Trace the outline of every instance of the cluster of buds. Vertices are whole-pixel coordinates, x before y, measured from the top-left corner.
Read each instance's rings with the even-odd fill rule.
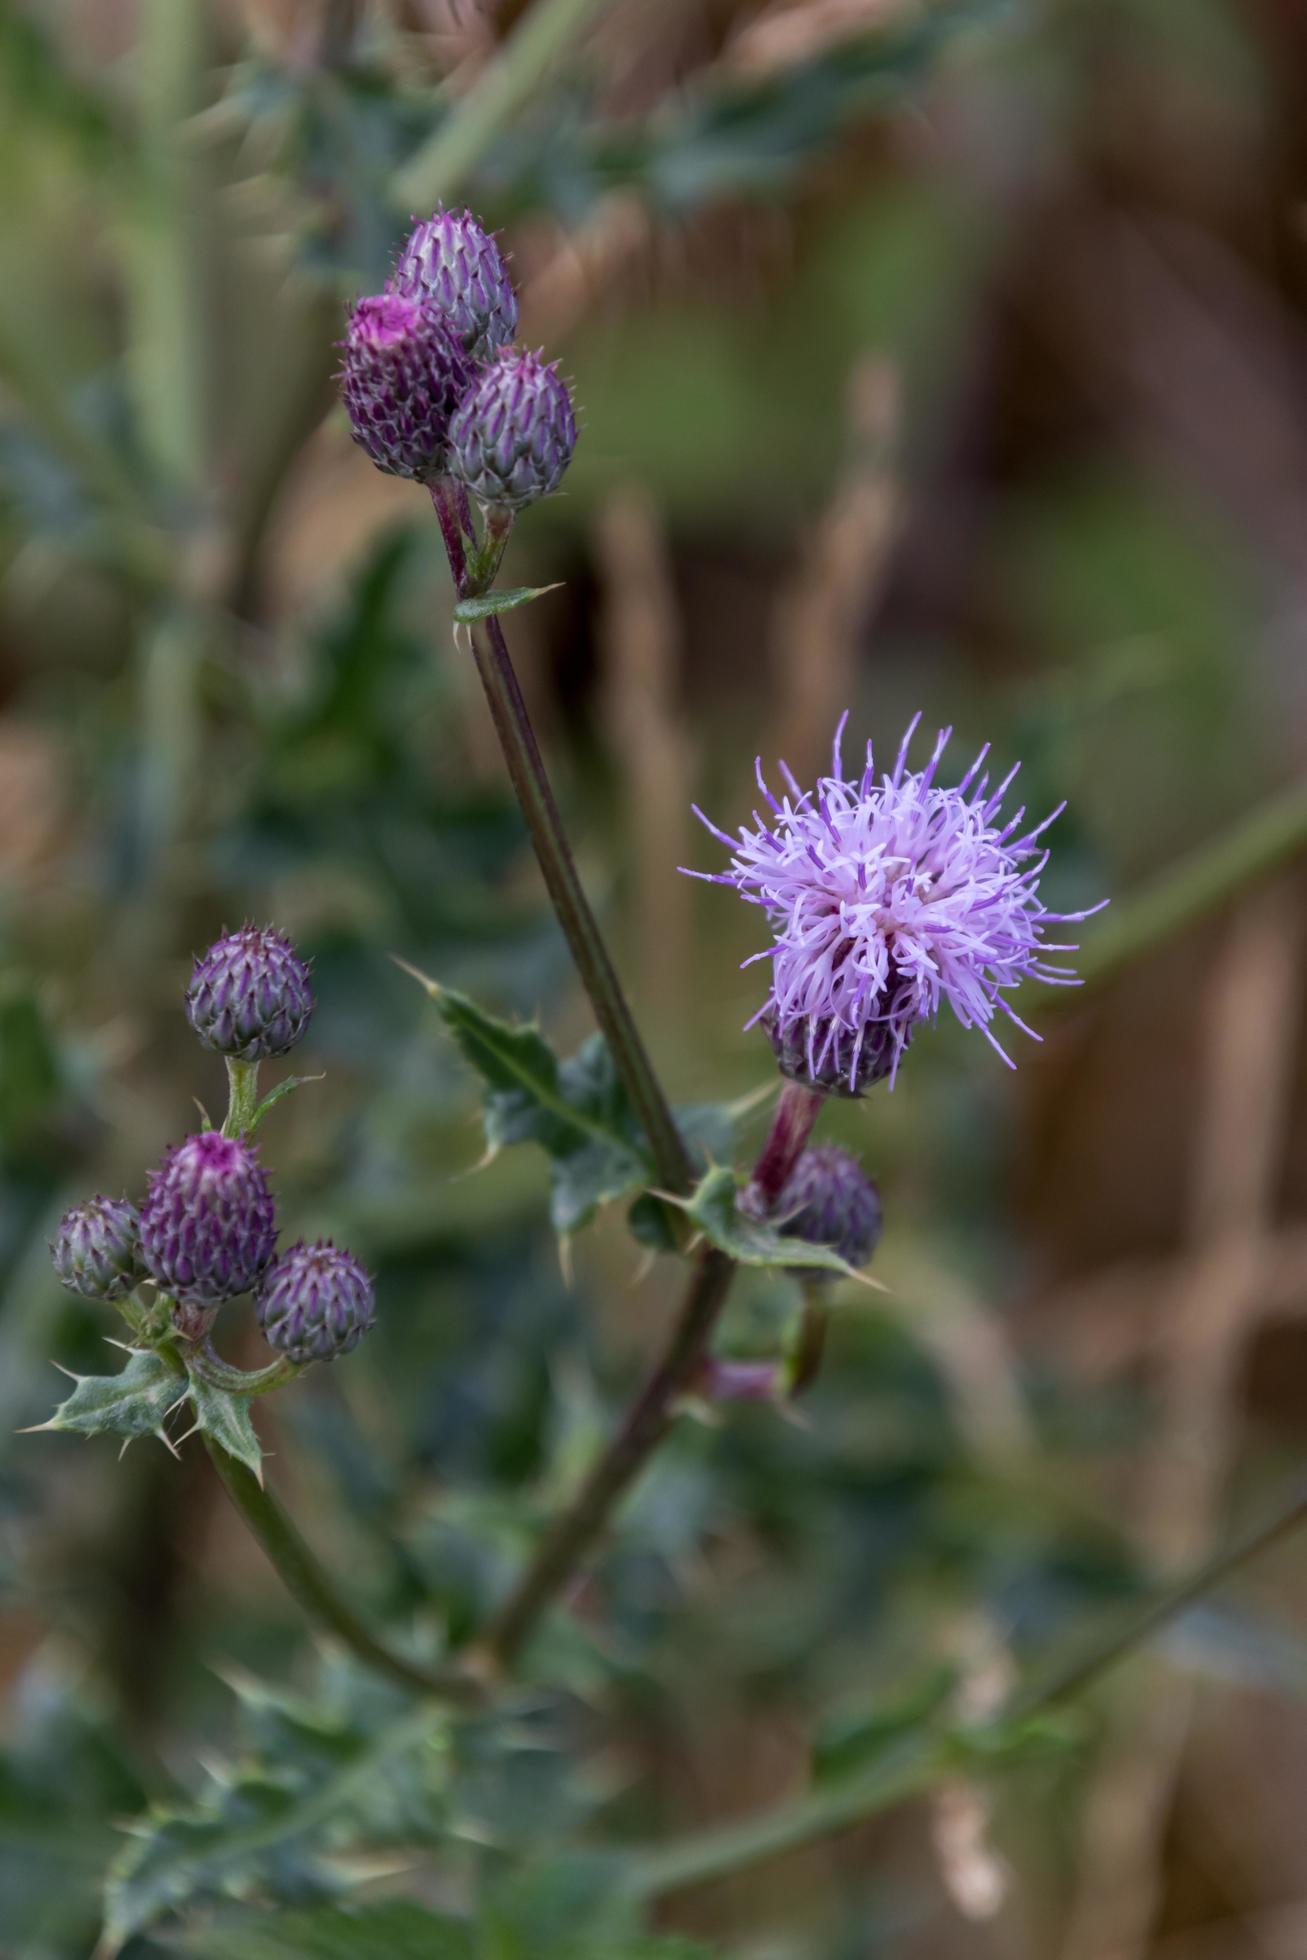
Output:
[[[385,292],[360,299],[352,309],[343,346],[342,396],[355,439],[383,472],[427,483],[453,478],[488,511],[516,512],[556,489],[571,459],[577,432],[570,394],[555,365],[512,345],[518,319],[517,298],[497,243],[470,214],[441,210],[416,225],[402,248]]]
[[[127,1302],[138,1286],[151,1283],[167,1303],[172,1326],[185,1339],[206,1332],[214,1311],[228,1300],[252,1291],[260,1327],[271,1345],[298,1362],[329,1359],[352,1349],[374,1320],[371,1278],[352,1255],[326,1244],[293,1246],[278,1255],[276,1206],[266,1173],[250,1137],[225,1130],[200,1130],[169,1149],[151,1174],[142,1206],[98,1195],[65,1214],[50,1249],[61,1283],[84,1298],[115,1304]],[[252,1070],[261,1060],[285,1054],[302,1038],[315,1006],[307,965],[282,933],[248,925],[216,942],[196,960],[185,998],[186,1018],[205,1046],[224,1055],[233,1070]]]

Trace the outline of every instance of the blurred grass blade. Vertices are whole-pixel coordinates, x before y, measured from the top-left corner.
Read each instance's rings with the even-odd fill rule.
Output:
[[[423,212],[455,195],[495,136],[522,109],[569,46],[595,16],[612,5],[614,0],[536,0],[506,46],[423,148],[400,170],[395,187],[397,201],[403,209]]]

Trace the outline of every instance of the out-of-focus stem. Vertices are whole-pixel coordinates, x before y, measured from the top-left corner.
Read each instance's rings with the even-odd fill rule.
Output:
[[[133,396],[152,461],[178,491],[196,497],[204,486],[208,381],[207,324],[211,314],[203,287],[203,220],[197,208],[197,168],[187,126],[198,110],[208,34],[208,9],[198,0],[141,0],[138,33],[140,181],[127,262]]]
[[[424,147],[399,171],[393,198],[398,209],[425,209],[456,194],[495,134],[520,111],[590,18],[611,4],[613,0],[536,0],[505,46]]]
[[[1078,961],[1081,978],[1090,987],[1105,983],[1157,946],[1217,908],[1292,857],[1307,851],[1307,782],[1297,782],[1265,801],[1225,834],[1164,871],[1142,889],[1120,901],[1096,925]],[[1067,988],[1057,1003],[1065,1008],[1073,1007],[1078,990]]]
[[[763,1814],[651,1850],[634,1858],[631,1889],[640,1898],[653,1898],[736,1873],[823,1838],[916,1796],[958,1772],[958,1745],[967,1738],[917,1732],[863,1773],[806,1793]],[[977,1733],[998,1737],[1078,1696],[1185,1609],[1253,1558],[1307,1522],[1307,1484],[1300,1479],[1273,1509],[1184,1576],[1128,1611],[1105,1636],[1097,1637],[1068,1662],[1021,1685]]]

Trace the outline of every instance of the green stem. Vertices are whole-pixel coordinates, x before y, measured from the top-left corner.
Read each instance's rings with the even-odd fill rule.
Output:
[[[812,1843],[917,1796],[958,1773],[959,1753],[954,1739],[934,1731],[918,1731],[861,1773],[824,1789],[815,1789],[760,1815],[634,1855],[630,1885],[636,1897],[649,1900],[714,1879],[731,1876],[781,1854]],[[969,1736],[1001,1735],[1083,1693],[1105,1673],[1140,1648],[1149,1637],[1250,1560],[1307,1522],[1307,1482],[1298,1479],[1288,1493],[1255,1523],[1236,1534],[1211,1557],[1131,1610],[1069,1661],[1019,1686],[998,1712]]]
[[[129,361],[136,409],[153,463],[177,491],[198,498],[205,484],[209,306],[203,284],[206,215],[199,208],[200,176],[189,125],[199,108],[208,41],[208,8],[199,0],[141,0],[138,38],[140,184],[128,255]]]
[[[224,1488],[286,1587],[309,1617],[333,1633],[364,1663],[418,1693],[472,1705],[483,1699],[484,1686],[471,1671],[428,1668],[384,1644],[337,1592],[334,1583],[280,1505],[249,1471],[206,1435],[205,1446]]]
[[[618,1071],[646,1136],[660,1183],[673,1192],[688,1192],[694,1179],[691,1162],[646,1050],[579,879],[499,621],[493,615],[470,628],[474,655],[493,721],[553,906]]]
[[[213,1386],[228,1393],[249,1398],[272,1392],[297,1378],[309,1364],[292,1360],[284,1356],[256,1371],[246,1371],[229,1364],[218,1355],[209,1341],[189,1351],[186,1358],[189,1371]]]
[[[470,628],[474,656],[501,749],[559,923],[620,1077],[647,1138],[660,1185],[679,1194],[693,1187],[693,1167],[582,886],[500,623],[492,615]],[[474,596],[486,589],[477,577],[479,566],[469,566],[456,510],[454,486],[446,479],[429,486],[458,597]]]
[[[517,116],[590,18],[611,4],[613,0],[537,0],[501,51],[432,137],[398,173],[393,199],[399,209],[426,210],[456,193],[499,130]]]
[[[617,1070],[645,1132],[660,1182],[671,1191],[687,1191],[693,1183],[693,1166],[642,1041],[577,873],[499,621],[492,615],[471,628],[473,650],[492,718],[553,905]],[[618,1429],[589,1472],[575,1498],[547,1530],[526,1569],[479,1642],[481,1652],[495,1670],[513,1665],[542,1615],[566,1585],[673,1422],[678,1399],[695,1384],[734,1275],[733,1262],[710,1249],[701,1254],[667,1343]],[[456,591],[464,597],[474,590],[451,484],[432,484],[431,495],[441,525]]]
[[[228,1110],[222,1126],[222,1135],[231,1138],[242,1136],[254,1127],[259,1113],[258,1080],[259,1064],[228,1057],[226,1063],[229,1091]]]
[[[948,1754],[936,1741],[922,1738],[903,1745],[863,1772],[825,1789],[816,1789],[760,1815],[695,1835],[637,1857],[628,1881],[629,1891],[639,1900],[652,1900],[751,1868],[787,1852],[819,1840],[925,1793],[944,1774]]]

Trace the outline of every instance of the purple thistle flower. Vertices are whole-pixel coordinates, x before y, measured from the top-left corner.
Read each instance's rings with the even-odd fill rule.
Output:
[[[66,1212],[49,1247],[56,1273],[64,1287],[86,1298],[108,1303],[122,1299],[145,1275],[140,1252],[140,1218],[135,1206],[125,1199],[116,1200],[99,1194]]]
[[[867,1265],[881,1237],[883,1218],[879,1190],[853,1155],[836,1145],[825,1144],[803,1151],[777,1202],[775,1212],[781,1234],[832,1248],[853,1268]],[[801,1277],[812,1282],[830,1276],[804,1271]]]
[[[188,1022],[205,1046],[225,1056],[252,1062],[286,1054],[303,1036],[315,1007],[307,966],[286,937],[272,928],[259,929],[250,924],[222,938],[198,958],[184,999]]]
[[[151,1178],[141,1217],[142,1254],[145,1266],[159,1285],[186,1305],[213,1306],[252,1288],[273,1254],[276,1236],[275,1204],[253,1145],[210,1131],[191,1136],[168,1151]]]
[[[446,439],[451,413],[472,382],[473,370],[461,344],[437,307],[429,302],[389,292],[360,299],[349,316],[341,375],[342,396],[355,439],[383,472],[424,482],[443,472]]]
[[[772,960],[769,997],[748,1025],[766,1023],[783,1072],[817,1089],[854,1094],[886,1076],[892,1087],[902,1055],[920,1022],[934,1019],[945,1000],[962,1026],[979,1028],[1008,1065],[1014,1066],[989,1025],[999,1012],[1037,1039],[1004,998],[1027,975],[1055,985],[1079,984],[1071,968],[1047,963],[1046,953],[1076,951],[1076,946],[1043,938],[1047,927],[1083,919],[1102,907],[1063,915],[1045,909],[1037,890],[1048,853],[1036,842],[1065,806],[1023,832],[1024,809],[1002,823],[998,812],[1017,770],[991,791],[983,749],[957,787],[940,787],[934,778],[952,731],[941,731],[924,771],[908,771],[906,753],[921,716],[913,717],[891,773],[875,776],[870,742],[861,776],[844,777],[841,746],[847,713],[835,733],[831,775],[804,792],[783,763],[786,797],[778,802],[756,769],[758,785],[771,812],[732,838],[696,809],[702,823],[734,854],[729,871],[688,874],[731,886],[766,914],[775,943],[745,961]]]
[[[554,365],[545,363],[538,354],[507,352],[489,365],[453,414],[449,429],[449,468],[483,504],[521,509],[556,489],[570,462],[578,435],[570,394]]]
[[[325,1240],[311,1245],[301,1241],[280,1254],[265,1272],[256,1297],[256,1316],[269,1344],[297,1361],[329,1360],[350,1351],[375,1322],[374,1290],[368,1274],[353,1255]]]
[[[500,346],[513,340],[518,320],[518,302],[499,247],[468,210],[460,214],[442,209],[415,225],[399,256],[390,289],[406,298],[431,300],[470,356],[488,360]]]

